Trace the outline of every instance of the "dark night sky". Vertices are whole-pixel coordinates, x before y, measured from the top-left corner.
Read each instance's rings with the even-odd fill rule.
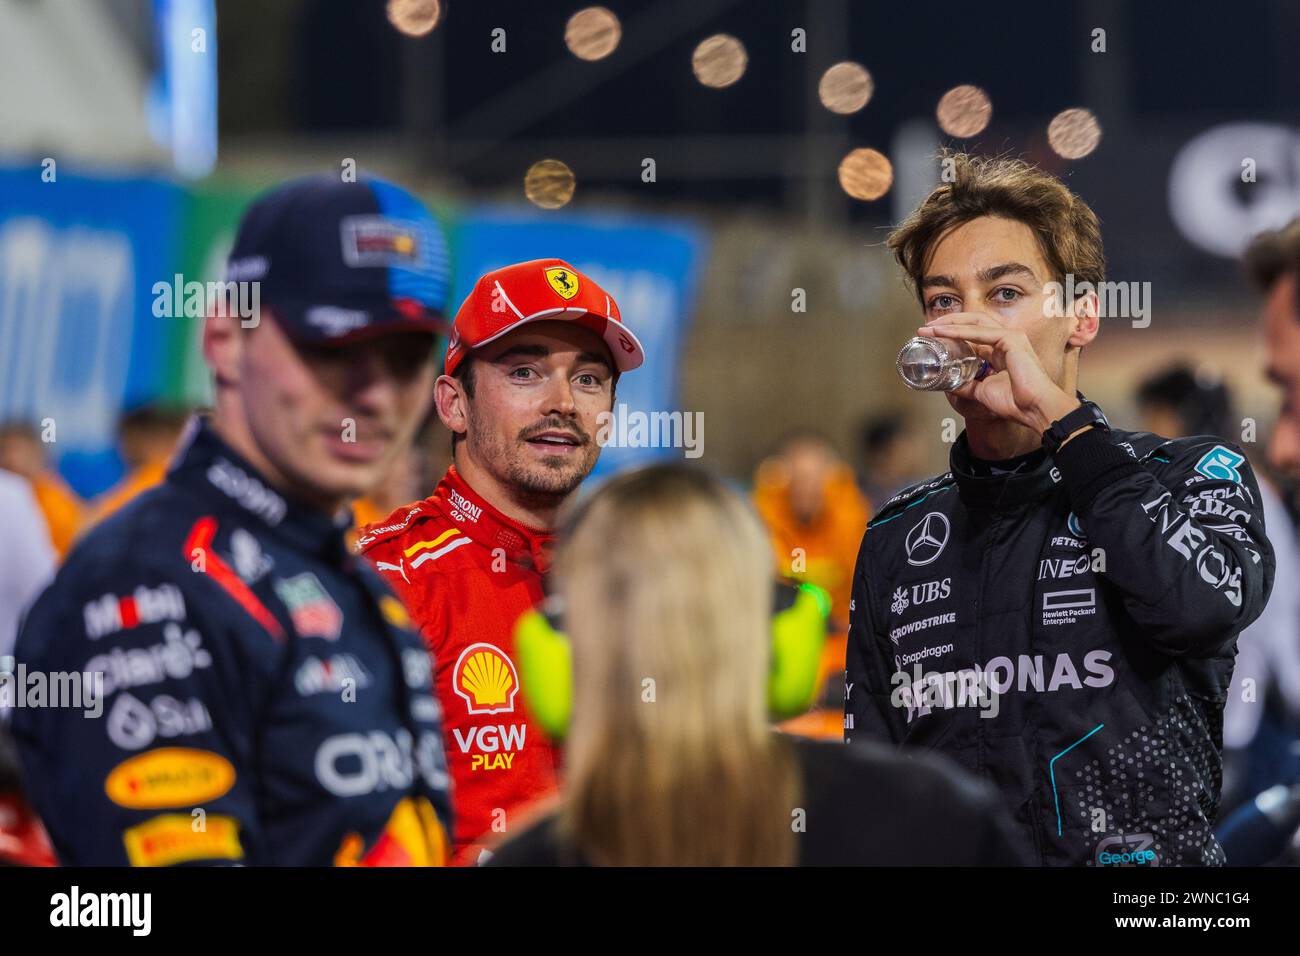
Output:
[[[405,120],[403,92],[449,152],[433,152],[448,173],[473,191],[490,192],[518,182],[531,161],[553,154],[571,164],[586,194],[639,195],[640,156],[655,156],[661,168],[655,198],[724,208],[735,202],[794,211],[810,175],[838,197],[834,166],[847,148],[870,145],[889,153],[899,123],[917,117],[931,118],[939,95],[961,82],[982,85],[994,103],[993,123],[968,149],[1021,154],[1067,177],[1115,228],[1115,256],[1158,273],[1167,268],[1186,281],[1199,278],[1204,261],[1184,259],[1162,197],[1169,161],[1183,142],[1215,123],[1247,119],[1300,126],[1300,4],[1290,0],[1010,0],[998,3],[755,0],[603,0],[623,21],[622,46],[596,65],[573,58],[562,41],[566,20],[587,3],[513,0],[451,0],[435,35],[417,41],[402,37],[386,22],[383,0],[285,0],[271,22],[265,0],[221,0],[222,136],[318,134],[362,136],[399,129]],[[771,160],[771,173],[703,178],[674,137],[719,137],[723,154],[744,153],[743,137],[784,138],[796,168]],[[873,74],[876,93],[863,111],[848,118],[835,117],[815,101],[816,77],[841,58],[862,62]],[[748,72],[725,91],[704,88],[691,76],[691,51],[700,40],[716,31],[734,34],[749,50]],[[1061,162],[1045,147],[1045,124],[1057,111],[1078,105],[1094,110],[1105,133],[1097,153],[1074,163]],[[843,149],[799,166],[809,132],[840,134]],[[890,215],[889,203],[843,203],[845,216],[862,225],[878,225]],[[493,129],[488,106],[514,90],[518,98],[506,129]],[[808,53],[790,52],[790,30],[798,25],[808,29]],[[498,25],[508,32],[508,54],[490,52],[490,33]],[[1089,52],[1093,27],[1107,29],[1108,53]],[[817,28],[838,9],[847,9],[844,32]],[[456,151],[487,136],[491,143],[470,159]],[[666,33],[673,37],[638,60],[635,53]],[[571,143],[591,139],[603,162]]]

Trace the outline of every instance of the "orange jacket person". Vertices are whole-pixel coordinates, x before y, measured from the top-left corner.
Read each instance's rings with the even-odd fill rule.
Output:
[[[525,713],[514,658],[512,628],[519,615],[540,601],[556,512],[594,467],[600,452],[596,439],[599,415],[612,411],[618,375],[643,363],[642,347],[621,320],[617,304],[597,283],[557,258],[514,264],[481,277],[457,314],[448,347],[445,373],[436,382],[435,405],[440,418],[453,433],[453,463],[431,497],[400,509],[362,534],[357,545],[405,601],[432,654],[455,805],[453,862],[477,863],[476,838],[510,832],[526,805],[556,788],[555,753]]]

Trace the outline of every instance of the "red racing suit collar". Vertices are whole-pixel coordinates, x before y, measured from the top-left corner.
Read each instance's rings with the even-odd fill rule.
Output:
[[[443,511],[464,534],[491,550],[502,548],[508,560],[545,574],[549,570],[554,532],[548,529],[538,529],[509,518],[491,505],[470,487],[452,465],[448,470],[432,495]]]

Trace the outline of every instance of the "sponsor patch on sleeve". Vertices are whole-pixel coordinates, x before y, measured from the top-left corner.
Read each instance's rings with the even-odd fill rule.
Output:
[[[1242,479],[1238,467],[1245,462],[1245,457],[1222,445],[1217,445],[1199,459],[1194,469],[1198,473],[1213,480],[1229,480],[1240,483]]]

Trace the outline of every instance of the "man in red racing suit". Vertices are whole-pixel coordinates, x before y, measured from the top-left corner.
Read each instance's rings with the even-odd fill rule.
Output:
[[[556,788],[555,755],[548,741],[526,715],[513,658],[512,629],[517,617],[540,602],[551,533],[525,526],[502,515],[465,484],[452,465],[431,497],[400,510],[381,524],[369,526],[357,546],[371,560],[417,621],[434,658],[435,690],[444,712],[444,741],[453,777],[455,863],[473,863],[471,845],[478,835],[505,830],[509,809],[526,804]]]
[[[439,416],[453,433],[453,464],[431,497],[404,507],[364,530],[356,545],[405,602],[434,658],[435,689],[442,708],[444,741],[453,785],[453,864],[478,863],[481,843],[517,829],[529,804],[555,791],[557,754],[526,713],[514,657],[513,628],[518,617],[540,601],[555,514],[595,465],[600,449],[596,438],[600,416],[612,411],[617,375],[642,364],[642,347],[620,319],[617,305],[596,283],[557,258],[518,263],[483,276],[458,312],[435,397]]]

